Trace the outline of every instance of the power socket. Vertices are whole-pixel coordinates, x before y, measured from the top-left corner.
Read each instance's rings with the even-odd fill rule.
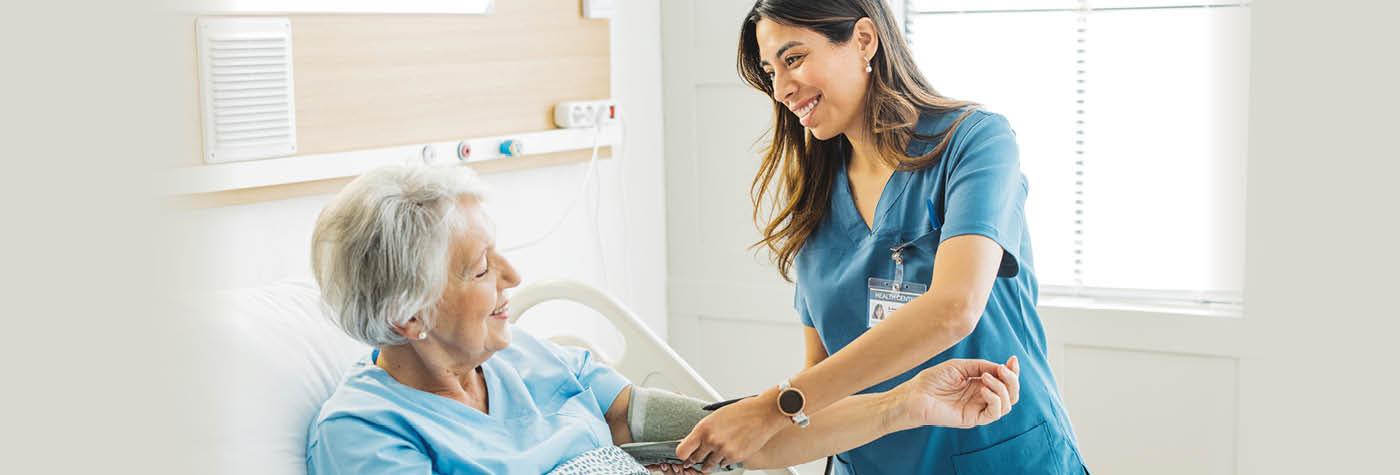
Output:
[[[556,105],[554,111],[554,121],[557,126],[563,128],[582,128],[608,124],[617,118],[617,107],[611,100],[598,100],[596,101],[565,101]]]

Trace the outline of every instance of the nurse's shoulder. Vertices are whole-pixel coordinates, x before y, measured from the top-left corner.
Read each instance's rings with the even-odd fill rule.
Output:
[[[1003,115],[979,107],[937,112],[924,112],[915,127],[916,133],[906,150],[906,154],[912,157],[928,155],[948,133],[952,135],[942,157],[957,163],[959,158],[983,152],[985,147],[1004,141],[1014,142],[1014,132],[1009,122]],[[963,114],[967,115],[959,123],[958,120]]]

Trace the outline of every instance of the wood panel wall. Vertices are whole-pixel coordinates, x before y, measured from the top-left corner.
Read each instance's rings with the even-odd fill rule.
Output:
[[[579,0],[503,0],[491,15],[292,15],[297,138],[299,154],[321,154],[553,129],[552,105],[565,100],[602,99],[610,96],[609,28],[606,20],[583,19]],[[272,200],[337,191],[349,178],[184,196],[180,201],[202,207]],[[589,150],[520,158],[508,164],[474,164],[482,173],[587,160]],[[180,166],[201,165],[200,155],[194,152]]]

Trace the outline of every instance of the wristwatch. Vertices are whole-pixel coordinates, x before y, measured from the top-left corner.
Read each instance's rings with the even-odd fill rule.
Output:
[[[805,394],[800,390],[791,386],[789,380],[784,380],[779,384],[778,407],[781,413],[791,419],[799,428],[806,428],[810,421],[809,417],[804,413],[805,401]]]

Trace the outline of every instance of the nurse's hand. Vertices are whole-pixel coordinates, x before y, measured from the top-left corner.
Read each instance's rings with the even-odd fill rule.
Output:
[[[711,472],[715,467],[736,463],[741,463],[756,453],[776,434],[793,423],[778,411],[777,400],[777,389],[773,388],[755,397],[747,398],[723,407],[702,419],[677,447],[678,458],[694,463],[704,463],[704,472]]]
[[[656,465],[648,465],[644,467],[651,473],[675,474],[692,475],[702,475],[702,473],[687,467],[681,465],[663,464],[658,464]]]
[[[984,360],[966,359],[949,360],[927,369],[890,391],[896,396],[897,405],[890,423],[891,429],[897,431],[928,425],[958,428],[969,428],[990,423],[1007,414],[1019,398],[1019,361],[1013,356],[1003,365]]]

